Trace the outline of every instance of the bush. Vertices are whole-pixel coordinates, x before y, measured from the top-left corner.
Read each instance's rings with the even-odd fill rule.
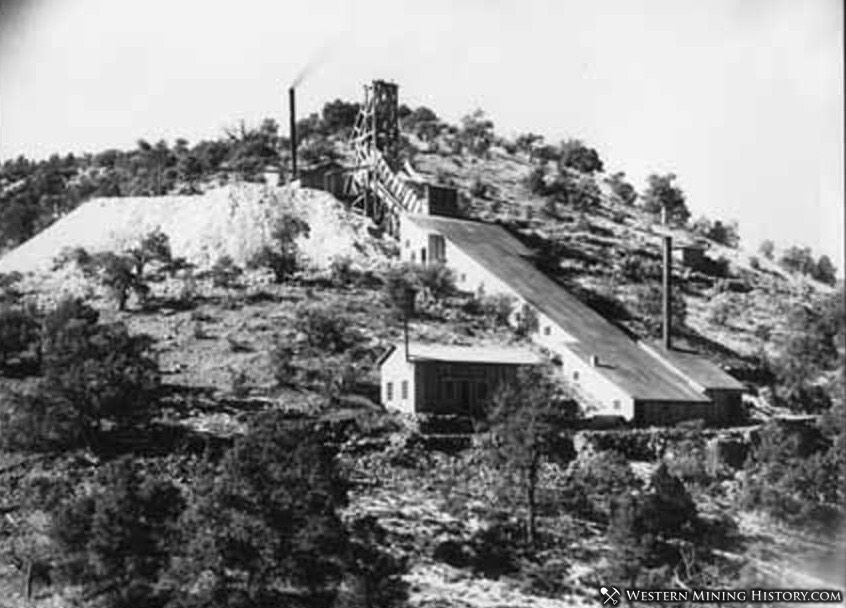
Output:
[[[333,284],[339,287],[345,286],[352,282],[354,275],[351,258],[348,256],[334,256],[330,264],[330,273]]]
[[[576,139],[570,139],[560,144],[560,161],[561,166],[574,169],[580,172],[590,174],[603,171],[603,164],[596,150],[589,148],[580,141]]]
[[[73,499],[61,505],[53,515],[52,538],[60,554],[60,568],[72,584],[81,584],[87,597],[104,599],[112,606],[149,606],[162,605],[166,596],[158,584],[179,541],[177,521],[185,506],[180,490],[170,482],[142,474],[130,458],[126,457],[108,465],[99,476],[96,488],[93,493]]]
[[[738,226],[736,221],[732,221],[726,224],[719,220],[712,221],[702,216],[692,224],[691,229],[693,233],[714,241],[725,246],[734,248],[738,247],[740,240],[738,232]]]
[[[779,520],[795,525],[820,530],[832,530],[843,519],[844,485],[846,478],[846,462],[841,448],[835,444],[823,448],[816,442],[803,441],[802,435],[789,432],[785,429],[773,425],[762,429],[759,443],[750,454],[745,467],[741,503],[745,508],[762,510]]]
[[[213,286],[228,289],[236,285],[238,280],[243,273],[243,270],[235,264],[231,256],[225,255],[221,255],[216,261],[210,270]]]
[[[690,213],[687,208],[683,191],[672,183],[677,179],[674,174],[670,173],[663,176],[654,174],[648,177],[648,186],[643,195],[643,208],[647,211],[654,214],[660,214],[666,208],[668,220],[673,223],[684,225],[690,217]]]
[[[409,312],[413,312],[413,302],[406,299],[411,295],[420,293],[423,299],[434,302],[440,301],[455,292],[455,279],[453,271],[443,264],[435,264],[423,265],[411,263],[405,263],[389,267],[382,276],[385,298],[397,311],[403,311],[409,305]]]
[[[607,523],[611,519],[613,504],[616,498],[629,493],[640,488],[642,484],[633,472],[626,458],[616,451],[601,451],[593,455],[574,461],[567,472],[567,494],[563,498],[565,507],[583,517]]]
[[[517,323],[515,327],[515,333],[518,337],[527,338],[539,330],[539,318],[537,312],[532,306],[525,304],[522,309],[517,318]]]
[[[484,295],[474,298],[472,307],[485,319],[486,323],[490,328],[509,327],[515,301],[513,297],[505,294],[494,294],[492,295]]]
[[[837,281],[836,273],[836,269],[828,256],[821,255],[811,272],[811,276],[816,280],[829,285],[835,285]]]
[[[38,343],[39,335],[39,324],[33,312],[24,308],[12,307],[0,304],[0,369],[4,368],[11,357],[19,357],[31,349],[33,345]]]
[[[541,196],[546,196],[550,192],[546,180],[547,170],[542,166],[537,167],[533,168],[525,179],[524,182],[529,191],[533,194]]]
[[[476,177],[471,184],[470,189],[470,194],[474,197],[484,199],[488,197],[490,192],[490,186],[480,178]]]
[[[638,198],[638,194],[632,185],[625,180],[625,172],[617,172],[608,177],[605,181],[609,186],[614,196],[621,204],[629,206],[633,205]]]
[[[77,423],[75,412],[62,400],[42,390],[36,390],[28,394],[23,394],[0,391],[0,428],[4,429],[0,435],[0,449],[9,451],[32,452],[43,452],[60,451],[80,445],[82,439]]]
[[[23,277],[19,272],[12,272],[10,273],[0,273],[0,305],[7,304],[11,304],[15,302],[20,298],[21,294],[17,286]]]
[[[350,550],[348,535],[338,515],[347,502],[347,485],[336,465],[334,452],[308,421],[288,419],[281,412],[266,412],[256,417],[245,436],[239,438],[224,458],[217,475],[210,472],[195,485],[195,498],[179,523],[186,537],[173,561],[172,577],[174,592],[185,605],[225,605],[229,602],[240,601],[252,605],[330,606],[347,569]],[[357,534],[360,541],[366,542],[367,534]]]
[[[619,258],[619,262],[615,266],[615,275],[620,280],[636,283],[644,283],[657,280],[662,276],[662,268],[659,262],[644,257],[631,252],[626,252]]]
[[[772,240],[764,240],[759,247],[759,251],[764,258],[768,260],[772,260],[773,258],[775,246]]]
[[[800,247],[794,246],[784,251],[779,261],[779,265],[788,272],[809,275],[815,270],[816,264],[814,260],[809,247]]]
[[[343,308],[336,306],[319,306],[311,304],[302,306],[298,309],[297,316],[301,329],[305,334],[306,340],[309,346],[315,349],[331,353],[340,353],[345,351],[361,341],[361,336],[352,326],[352,321]]]
[[[487,118],[484,112],[480,109],[476,109],[475,111],[461,119],[460,142],[467,147],[471,154],[483,157],[488,155],[489,150],[495,139],[493,122]]]
[[[107,289],[113,299],[117,302],[119,311],[125,310],[130,291],[134,292],[139,299],[143,300],[149,291],[149,287],[142,278],[135,273],[135,262],[131,257],[110,252],[106,252],[92,257],[92,263],[98,268],[101,282]]]
[[[130,335],[122,323],[103,325],[72,319],[44,343],[43,369],[46,389],[74,411],[79,433],[90,448],[97,446],[104,421],[109,421],[112,425],[122,426],[148,420],[157,407],[157,392],[160,381],[157,365],[151,354],[153,339],[145,335]]]
[[[643,495],[621,494],[615,502],[608,534],[613,550],[608,574],[633,586],[637,584],[638,578],[644,571],[657,569],[676,566],[680,560],[679,552],[674,541],[678,539],[690,541],[700,525],[694,503],[681,482],[667,472],[666,468],[662,463],[654,472],[650,481],[649,491]]]
[[[280,218],[272,233],[273,244],[262,247],[250,261],[250,267],[265,267],[273,272],[275,282],[281,283],[290,278],[301,265],[300,256],[296,240],[304,235],[307,239],[311,229],[304,220],[290,213],[286,213]]]

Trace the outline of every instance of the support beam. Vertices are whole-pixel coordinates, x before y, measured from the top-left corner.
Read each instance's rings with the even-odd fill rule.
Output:
[[[663,236],[663,264],[662,323],[662,342],[665,349],[670,351],[671,345],[672,321],[671,322],[672,284],[672,237],[668,236]]]

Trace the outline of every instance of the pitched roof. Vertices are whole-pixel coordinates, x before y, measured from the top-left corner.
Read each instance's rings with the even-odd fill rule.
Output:
[[[672,371],[661,362],[646,354],[620,329],[608,321],[540,271],[527,258],[532,252],[500,226],[478,222],[409,214],[408,218],[420,227],[438,232],[511,288],[530,304],[548,317],[576,340],[562,345],[589,364],[592,356],[597,356],[599,363],[597,370],[634,399],[645,401],[667,401],[708,402],[708,397],[693,388],[679,373]]]

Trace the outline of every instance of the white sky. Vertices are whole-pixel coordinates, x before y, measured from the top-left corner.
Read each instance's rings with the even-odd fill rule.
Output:
[[[189,0],[0,0],[0,115],[0,158],[133,147],[137,139],[211,138],[242,118],[251,124],[272,115],[286,126],[285,88],[311,59],[318,63],[297,94],[301,116],[335,97],[358,101],[363,83],[377,77],[398,82],[402,103],[429,106],[451,122],[479,106],[487,111],[502,134],[537,131],[554,140],[575,135],[598,149],[609,171],[624,170],[641,190],[648,172],[676,172],[694,215],[739,219],[743,241],[754,248],[762,238],[773,238],[779,245],[806,244],[843,266],[844,236],[843,11],[840,0],[371,0],[233,1]]]

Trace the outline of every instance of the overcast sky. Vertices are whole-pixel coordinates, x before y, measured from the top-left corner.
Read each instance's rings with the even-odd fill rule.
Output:
[[[211,138],[242,118],[252,124],[269,115],[285,123],[284,92],[297,73],[310,62],[316,65],[299,90],[298,107],[304,114],[335,98],[359,100],[363,83],[376,77],[395,80],[403,103],[428,106],[451,122],[478,106],[487,111],[501,134],[538,131],[551,140],[576,136],[599,150],[608,171],[624,170],[640,190],[648,173],[674,171],[694,214],[740,221],[742,239],[753,248],[765,237],[780,245],[807,244],[843,265],[844,209],[842,4],[839,0],[415,0],[213,1],[209,0],[0,0],[0,158],[133,147],[137,139]]]

